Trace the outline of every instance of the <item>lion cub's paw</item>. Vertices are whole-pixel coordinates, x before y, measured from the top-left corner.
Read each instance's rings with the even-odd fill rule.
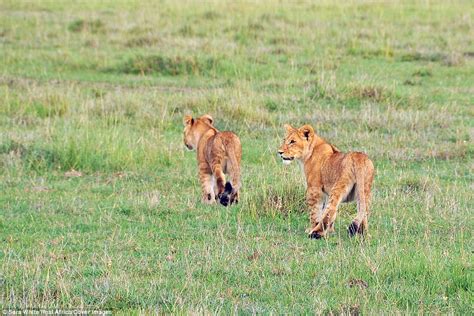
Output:
[[[220,204],[226,207],[230,204],[230,201],[229,196],[224,193],[224,194],[221,195],[219,200]]]
[[[202,203],[212,205],[210,204],[214,204],[216,202],[215,200],[211,194],[208,194],[202,197]]]
[[[354,221],[349,225],[348,230],[349,236],[352,237],[357,233],[361,233],[360,224],[355,221]]]
[[[311,239],[319,239],[324,237],[323,233],[319,230],[318,231],[317,227],[315,228],[311,228],[306,230],[307,234],[308,232],[308,237]]]
[[[232,192],[233,190],[232,186],[230,182],[225,183],[225,187],[224,192],[219,195],[219,199],[220,203],[224,206],[228,206],[228,205],[232,204],[231,197]]]
[[[323,234],[322,236],[318,231],[317,233],[316,231],[311,233],[307,236],[311,239],[319,239],[323,238]]]

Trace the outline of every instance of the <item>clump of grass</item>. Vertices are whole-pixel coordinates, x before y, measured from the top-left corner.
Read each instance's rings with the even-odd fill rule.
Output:
[[[252,21],[254,22],[249,22],[247,28],[252,31],[262,31],[266,28],[260,22]]]
[[[412,75],[412,78],[410,78],[406,79],[403,83],[404,85],[413,86],[417,86],[422,85],[422,78],[426,77],[430,77],[433,75],[431,70],[426,68],[424,69],[419,69],[415,71]]]
[[[444,65],[450,67],[462,66],[465,62],[463,54],[462,54],[455,52],[451,52],[451,53],[444,57],[443,62]]]
[[[265,107],[268,111],[273,112],[277,111],[279,109],[279,105],[276,101],[272,99],[269,99],[265,101]]]
[[[429,77],[433,76],[433,74],[431,70],[426,68],[422,68],[415,71],[412,75],[412,76],[423,77]]]
[[[218,12],[210,10],[211,11],[206,11],[202,16],[204,19],[209,20],[213,20],[217,19],[221,16]]]
[[[351,90],[350,91],[350,96],[355,97],[361,99],[371,100],[377,102],[383,101],[388,95],[388,93],[385,88],[378,86],[353,86]]]
[[[107,93],[107,91],[101,88],[91,88],[90,91],[91,95],[95,98],[103,98]]]
[[[22,144],[12,139],[9,138],[0,144],[0,154],[8,154],[12,152],[17,153],[21,155],[25,150],[25,146]]]
[[[410,194],[414,194],[422,192],[424,192],[432,190],[431,185],[426,179],[412,178],[408,178],[400,180],[399,186],[400,190],[404,193]]]
[[[268,22],[268,23],[277,21],[280,22],[288,23],[290,22],[288,18],[284,13],[272,14],[266,13],[264,13],[260,15],[259,20],[263,21]]]
[[[31,103],[32,110],[33,110],[37,117],[41,118],[56,117],[56,116],[60,117],[64,115],[68,112],[69,106],[69,102],[61,96],[57,95],[49,95],[44,98],[39,100],[36,100]]]
[[[182,35],[183,36],[192,36],[196,35],[196,33],[194,29],[191,25],[187,24],[185,24],[178,30],[178,34]]]
[[[419,77],[417,78],[412,78],[408,79],[403,82],[404,85],[413,86],[421,85],[422,83]]]
[[[394,51],[391,49],[383,49],[379,48],[375,49],[370,49],[359,47],[350,47],[347,52],[350,55],[356,56],[360,56],[365,59],[368,59],[380,57],[389,58],[394,56]]]
[[[462,144],[457,144],[448,149],[439,149],[431,151],[430,156],[431,157],[437,160],[446,160],[463,159],[467,157],[472,157],[474,150],[470,149],[466,144],[460,143]]]
[[[416,51],[414,52],[410,52],[402,55],[400,58],[401,61],[414,62],[420,61],[431,62],[438,62],[445,66],[451,67],[462,66],[465,62],[464,55],[460,53],[456,52],[451,52],[448,54],[437,52],[427,51],[429,52],[421,51]]]
[[[176,56],[170,57],[159,55],[153,55],[149,56],[136,56],[129,59],[117,67],[115,70],[122,73],[130,74],[153,75],[175,76],[182,75],[203,75],[210,74],[218,65],[218,60],[214,58],[199,58],[195,56]]]
[[[310,81],[305,84],[306,95],[309,99],[313,100],[322,99],[332,100],[337,98],[338,94],[336,90],[336,80],[334,72],[330,72],[320,71],[318,74],[318,79]]]
[[[268,43],[272,45],[291,45],[295,43],[295,39],[285,36],[276,36],[278,37],[273,37],[268,40]]]
[[[41,119],[57,117],[63,117],[69,110],[69,102],[67,98],[58,94],[51,94],[47,94],[42,96],[37,96],[30,99],[20,95],[9,95],[6,101],[6,105],[3,109],[3,111],[16,118],[24,118],[28,117],[32,118],[36,117]]]
[[[413,52],[409,52],[401,55],[400,58],[401,61],[406,62],[424,61],[431,62],[440,62],[444,60],[445,59],[445,55],[441,53],[437,52],[433,52],[415,51]]]
[[[237,33],[234,36],[234,40],[237,42],[242,45],[246,45],[248,44],[252,41],[257,40],[263,33],[265,29],[265,26],[259,22],[253,21],[251,21],[245,26],[237,29]]]
[[[332,94],[327,92],[330,92],[323,86],[317,83],[313,85],[312,85],[308,93],[308,97],[313,100],[318,99],[327,98],[331,99],[332,98]]]
[[[270,121],[268,113],[265,109],[254,109],[245,105],[231,102],[221,107],[220,111],[222,111],[222,116],[226,121],[235,122],[242,120],[249,122],[247,126],[259,126],[264,125],[269,123]],[[241,129],[243,126],[237,127],[235,128]]]
[[[142,36],[140,37],[135,37],[131,39],[128,40],[125,44],[126,47],[146,47],[153,46],[159,43],[160,42],[159,38],[155,37],[146,36]]]
[[[77,19],[69,24],[68,29],[69,31],[78,33],[79,32],[86,32],[97,33],[102,32],[105,30],[105,26],[103,22],[99,19],[91,20]]]
[[[307,211],[303,186],[299,185],[287,185],[283,186],[268,187],[263,193],[256,196],[252,196],[253,201],[249,201],[249,203],[258,206],[257,212],[260,213],[287,215],[292,212],[303,213]]]
[[[386,107],[392,106],[396,108],[404,108],[419,109],[424,107],[425,105],[420,97],[416,94],[407,95],[395,90],[394,89],[374,84],[369,84],[365,85],[359,84],[349,84],[348,86],[342,89],[340,99],[349,104],[356,105],[358,106],[364,102],[369,102],[383,105]],[[418,81],[411,81],[409,82],[405,81],[404,84],[409,85],[419,84]]]
[[[33,145],[26,145],[11,139],[8,139],[0,145],[0,154],[14,154],[23,164],[27,169],[38,170],[54,167],[60,160],[58,155],[53,151],[49,149],[40,147]]]

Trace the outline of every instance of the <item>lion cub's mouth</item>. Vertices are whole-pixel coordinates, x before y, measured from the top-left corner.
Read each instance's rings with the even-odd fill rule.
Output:
[[[285,164],[290,164],[294,159],[294,157],[285,157],[281,156],[282,160],[282,163]]]

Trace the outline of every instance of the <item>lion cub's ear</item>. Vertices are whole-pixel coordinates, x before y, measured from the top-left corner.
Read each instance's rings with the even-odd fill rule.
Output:
[[[208,121],[208,123],[212,125],[213,123],[213,119],[210,115],[206,114],[202,116],[201,115],[201,119],[207,121]]]
[[[313,137],[314,134],[314,130],[312,126],[308,125],[305,125],[301,127],[300,126],[299,131],[303,137],[307,140],[308,140]]]
[[[294,128],[289,124],[284,124],[284,127],[287,132],[288,133],[289,133],[295,130],[295,128]]]
[[[186,116],[185,115],[183,119],[183,123],[186,127],[186,125],[192,125],[194,123],[194,119],[191,117],[193,116],[187,115]]]

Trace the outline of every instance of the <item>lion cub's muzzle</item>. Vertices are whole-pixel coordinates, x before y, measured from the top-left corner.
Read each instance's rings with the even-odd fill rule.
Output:
[[[294,157],[285,157],[283,154],[285,153],[282,151],[278,151],[278,153],[281,158],[283,163],[286,164],[290,164],[294,159]]]

